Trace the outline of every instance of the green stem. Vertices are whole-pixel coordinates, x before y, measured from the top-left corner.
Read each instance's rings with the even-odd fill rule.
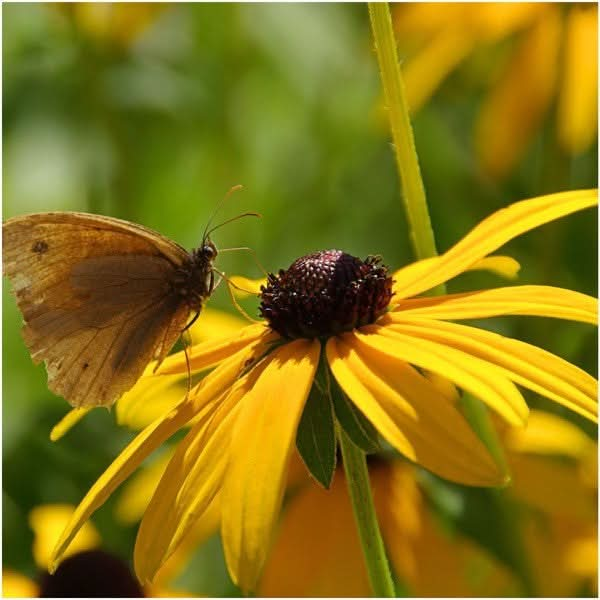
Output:
[[[404,203],[411,230],[410,235],[416,258],[421,259],[437,256],[434,234],[432,228],[413,135],[406,96],[396,49],[396,45],[388,3],[369,3],[370,18],[385,95],[388,108],[393,141],[396,149],[397,164],[403,188]],[[463,399],[463,404],[468,414],[474,417],[471,424],[489,449],[501,469],[506,470],[506,463],[500,442],[485,410],[479,410],[476,400],[467,397]],[[441,285],[428,292],[432,295],[440,295],[445,293],[445,286]]]
[[[396,152],[396,161],[402,185],[404,202],[410,228],[410,237],[417,259],[429,258],[437,255],[434,235],[429,215],[424,187],[421,175],[409,113],[404,85],[401,74],[388,4],[370,2],[369,9],[372,29],[389,116],[393,141]]]
[[[390,121],[393,141],[396,151],[396,159],[402,185],[404,203],[410,228],[410,238],[417,259],[429,258],[437,255],[434,235],[429,215],[424,186],[422,181],[417,154],[396,47],[388,3],[370,2],[369,9],[371,24]],[[460,402],[472,428],[487,447],[500,469],[506,473],[507,465],[502,446],[485,407],[476,399],[465,395]],[[516,523],[511,522],[509,536],[515,548],[523,548],[520,532]],[[527,567],[522,560],[522,571],[527,589],[532,589]],[[428,292],[433,295],[445,294],[445,286],[441,285]],[[498,500],[506,510],[506,503],[503,495],[498,493]]]
[[[340,447],[353,510],[358,529],[362,548],[373,593],[375,597],[395,597],[395,590],[378,523],[371,491],[365,453],[361,449],[354,445],[342,428],[338,424],[337,428]]]

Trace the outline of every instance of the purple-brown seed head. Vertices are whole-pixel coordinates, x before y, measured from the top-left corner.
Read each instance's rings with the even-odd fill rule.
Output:
[[[286,338],[310,338],[331,336],[374,322],[386,309],[392,296],[392,280],[386,267],[380,264],[380,258],[370,256],[364,261],[338,250],[325,250],[299,258],[286,270],[280,270],[278,275],[269,274],[267,284],[261,288],[260,314],[268,321],[271,328]]]

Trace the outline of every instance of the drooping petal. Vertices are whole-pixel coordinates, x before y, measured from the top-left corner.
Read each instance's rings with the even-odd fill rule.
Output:
[[[69,523],[63,532],[52,553],[50,569],[52,571],[56,568],[58,561],[78,531],[92,514],[96,510],[105,502],[112,493],[143,461],[151,453],[217,397],[229,386],[238,375],[247,358],[254,350],[253,344],[228,359],[201,382],[186,401],[182,402],[166,415],[158,419],[144,430],[130,443],[92,486],[75,511]]]
[[[233,387],[214,403],[209,411],[203,412],[184,440],[180,443],[161,478],[146,510],[139,529],[134,554],[134,563],[138,578],[144,583],[151,582],[155,574],[178,547],[211,504],[220,489],[229,454],[228,450],[232,427],[239,409],[238,403],[253,387],[268,363],[268,358],[234,383]]]
[[[187,567],[194,553],[198,548],[202,544],[212,535],[218,531],[221,517],[221,511],[220,494],[218,491],[209,505],[184,537],[179,545],[165,561],[154,577],[153,584],[156,587],[168,584],[177,578],[180,573]]]
[[[470,428],[462,415],[430,382],[404,361],[395,356],[374,350],[351,333],[335,338],[331,338],[327,345],[327,358],[333,374],[343,390],[388,441],[409,459],[445,478],[469,485],[502,485],[504,478],[481,442]],[[388,338],[382,338],[382,344],[388,342]]]
[[[487,404],[511,424],[517,426],[525,424],[528,413],[528,408],[523,398],[518,390],[501,369],[483,360],[451,347],[443,347],[439,344],[415,336],[398,333],[392,330],[391,326],[374,325],[361,328],[361,333],[353,333],[352,348],[366,346],[392,358],[399,359],[437,373],[449,379],[459,387],[467,390]]]
[[[482,168],[492,177],[500,178],[507,175],[525,151],[549,108],[555,93],[559,65],[558,54],[561,38],[561,20],[559,7],[548,4],[545,11],[521,38],[503,73],[490,92],[483,104],[475,126],[475,146]]]
[[[47,569],[53,547],[63,529],[73,514],[75,507],[67,504],[47,504],[34,507],[29,514],[29,524],[34,534],[32,553],[37,566],[43,570]],[[63,557],[65,558],[74,554],[99,547],[101,543],[101,537],[97,530],[91,522],[87,522],[78,533],[70,547]]]
[[[561,404],[592,420],[597,420],[597,381],[585,372],[564,360],[531,344],[473,327],[440,321],[432,321],[428,319],[401,319],[401,313],[384,317],[392,324],[385,330],[415,337],[420,340],[427,340],[435,344],[440,352],[449,351],[455,349],[487,362],[499,368],[505,377]]]
[[[394,311],[411,317],[416,316],[434,319],[448,319],[453,320],[483,318],[504,315],[523,315],[549,317],[598,324],[598,299],[571,290],[547,286],[525,285],[499,288],[425,298],[407,298],[395,307]]]
[[[442,255],[414,263],[393,274],[394,283],[395,300],[419,294],[445,282],[463,272],[474,264],[512,239],[529,230],[571,213],[597,204],[597,190],[578,190],[558,193],[518,202],[498,211],[482,221],[454,246]]]
[[[211,339],[203,343],[194,346],[188,350],[191,372],[210,368],[261,337],[268,339],[278,337],[269,331],[263,323],[245,327],[231,336],[215,339]],[[160,366],[155,374],[159,375],[181,373],[187,373],[187,364],[183,351],[167,357]]]
[[[178,446],[161,479],[144,514],[138,533],[134,553],[134,563],[137,576],[142,583],[150,583],[161,566],[179,545],[183,538],[208,507],[220,488],[228,456],[228,449],[232,425],[237,414],[239,400],[248,389],[247,376],[241,387],[226,393],[211,410],[206,412]]]
[[[439,86],[442,81],[458,66],[473,48],[475,40],[463,30],[451,27],[440,32],[417,54],[405,63],[403,67],[403,72],[407,94],[407,100],[411,113],[416,114],[429,99]]]
[[[287,463],[294,446],[297,425],[313,381],[319,359],[320,347],[318,340],[299,340],[282,345],[269,356],[269,363],[252,389],[242,401],[232,437],[229,462],[222,494],[222,536],[227,564],[234,581],[245,591],[254,589],[268,551],[282,498]]]
[[[569,7],[567,18],[564,55],[564,76],[557,111],[558,136],[563,148],[572,154],[579,154],[588,148],[597,138],[598,82],[598,17],[597,6],[593,4],[584,7],[576,5]]]
[[[53,572],[56,568],[60,559],[75,535],[95,510],[101,506],[118,486],[140,465],[143,460],[186,423],[194,414],[189,403],[184,402],[179,405],[165,417],[158,420],[143,431],[127,446],[90,489],[77,508],[71,520],[63,532],[53,551],[49,570]]]

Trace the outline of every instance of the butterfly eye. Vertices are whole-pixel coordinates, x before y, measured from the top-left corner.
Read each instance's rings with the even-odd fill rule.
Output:
[[[204,245],[202,249],[202,253],[206,259],[211,260],[215,258],[217,254],[217,251],[213,244],[206,244],[208,245]]]

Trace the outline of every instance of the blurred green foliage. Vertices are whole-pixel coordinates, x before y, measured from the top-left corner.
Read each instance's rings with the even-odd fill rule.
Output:
[[[209,215],[231,186],[242,183],[246,191],[237,192],[222,210],[217,221],[248,210],[261,212],[262,220],[241,219],[219,230],[213,237],[218,247],[251,246],[269,271],[288,266],[298,255],[333,246],[357,255],[380,254],[393,269],[412,260],[365,6],[336,4],[177,4],[161,6],[138,31],[121,35],[91,30],[63,5],[5,4],[3,8],[3,216],[54,210],[80,210],[106,214],[145,224],[189,247],[198,244]],[[3,563],[30,575],[35,573],[27,515],[32,506],[48,502],[77,502],[133,434],[117,429],[108,411],[97,410],[58,443],[50,443],[48,432],[69,407],[46,390],[44,367],[34,367],[19,334],[21,320],[5,281],[3,300]],[[515,173],[506,182],[492,182],[477,171],[470,136],[479,93],[468,64],[455,73],[414,121],[417,145],[439,250],[447,249],[482,218],[508,203],[544,193],[596,185],[597,150],[569,159],[554,145],[550,120]],[[597,224],[589,210],[544,227],[511,243],[506,251],[522,262],[521,283],[552,284],[596,295]],[[592,372],[596,369],[596,339],[592,328],[578,324],[519,318],[496,320],[487,327],[535,343]],[[207,595],[233,593],[216,538],[200,550],[187,574],[188,588]],[[94,518],[107,548],[129,559],[136,530],[115,524],[112,500]],[[257,277],[261,274],[247,253],[222,254],[218,265],[227,272]],[[450,291],[498,284],[493,275],[469,273],[449,285]],[[210,300],[210,306],[233,310],[224,288]],[[560,412],[558,407],[527,393],[529,403]],[[476,73],[495,56],[477,56]]]

